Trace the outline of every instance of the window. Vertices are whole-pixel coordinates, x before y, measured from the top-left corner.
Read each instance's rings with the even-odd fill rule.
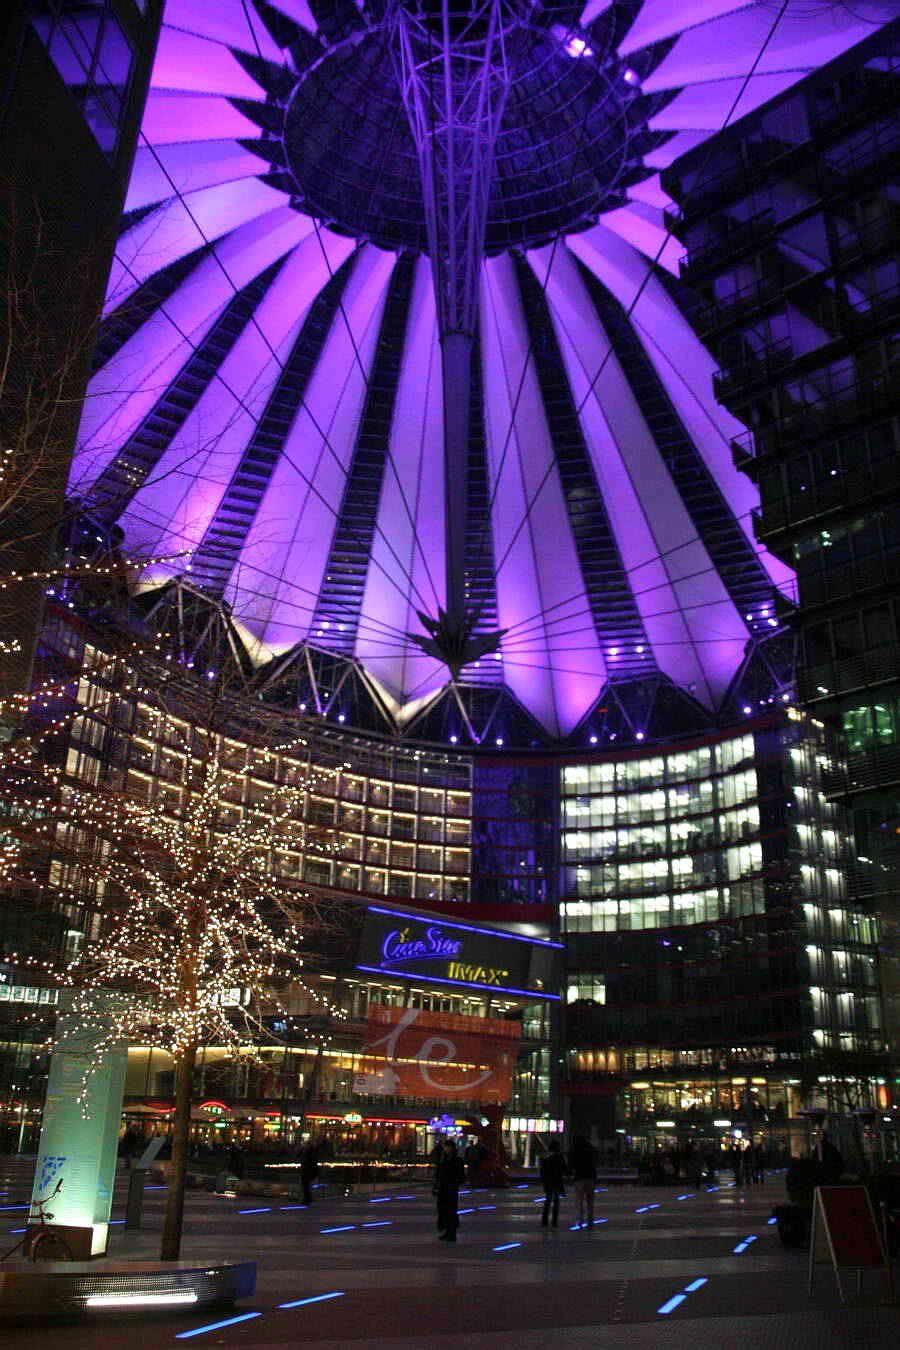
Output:
[[[570,973],[568,977],[567,992],[567,1002],[572,1003],[583,999],[605,1005],[606,999],[606,992],[605,979],[603,975],[588,973]]]
[[[113,14],[109,0],[39,0],[32,22],[55,67],[80,106],[84,117],[101,149],[110,160],[114,159],[126,110],[128,88],[133,62],[133,54],[128,40]]]

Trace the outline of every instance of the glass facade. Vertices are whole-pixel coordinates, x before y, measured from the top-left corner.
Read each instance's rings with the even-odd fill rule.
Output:
[[[791,708],[736,734],[667,751],[563,765],[560,771],[561,876],[560,921],[566,938],[568,969],[563,1032],[566,1084],[576,1115],[610,1138],[617,1118],[637,1136],[661,1112],[687,1128],[700,1128],[725,1111],[787,1131],[803,1100],[813,1064],[844,1053],[877,1054],[884,1048],[878,980],[879,920],[849,892],[848,876],[855,865],[845,813],[822,792],[822,774],[831,766],[823,726]],[[874,1077],[865,1086],[866,1105],[874,1105],[878,1085]]]
[[[111,160],[115,157],[127,104],[133,61],[132,47],[114,12],[110,0],[44,0],[33,5],[33,25],[45,46],[53,64],[75,99],[87,124],[104,154]]]
[[[470,897],[472,820],[471,761],[462,756],[411,750],[383,750],[349,736],[310,733],[291,738],[290,750],[272,750],[250,737],[219,736],[219,754],[228,771],[229,789],[219,808],[219,827],[230,829],[247,816],[269,810],[273,787],[279,784],[303,784],[303,806],[293,839],[267,861],[273,870],[286,879],[352,892],[410,900],[467,902]],[[130,733],[122,736],[116,754],[126,790],[171,810],[179,807],[188,791],[186,743],[190,727],[173,714],[161,719],[150,704],[139,701],[125,711]],[[100,774],[106,739],[104,717],[115,695],[109,684],[85,673],[76,696],[85,711],[75,722],[68,758],[68,771],[78,777]],[[84,657],[88,673],[102,658],[89,648]]]
[[[752,734],[671,754],[566,767],[561,775],[563,888],[560,912],[565,933],[632,931],[717,920],[729,913],[762,913],[765,907],[763,888],[752,884],[763,871],[758,790]]]

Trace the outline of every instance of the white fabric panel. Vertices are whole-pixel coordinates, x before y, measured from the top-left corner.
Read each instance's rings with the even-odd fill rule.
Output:
[[[239,0],[175,0],[165,0],[165,23],[168,28],[179,29],[265,58],[279,64],[282,60],[282,53],[256,12],[250,0],[245,4]]]
[[[674,235],[669,234],[660,209],[637,200],[603,215],[603,225],[621,236],[628,244],[676,275],[678,271],[678,259],[683,254],[684,246]]]
[[[704,131],[681,131],[675,133],[665,144],[643,156],[645,165],[661,169],[667,168],[681,155],[686,153],[708,138]]]
[[[397,638],[384,635],[385,625],[402,632],[424,632],[415,611],[418,607],[433,616],[445,600],[444,480],[440,449],[443,440],[441,362],[430,261],[422,256],[418,260],[390,438],[391,454],[386,464],[375,535],[365,589],[355,653],[395,699],[402,703],[446,682],[445,668],[413,647],[399,649]]]
[[[160,36],[150,82],[151,88],[255,98],[261,97],[260,88],[226,46],[164,26]]]
[[[184,142],[192,144],[210,140],[219,140],[225,137],[257,139],[261,133],[258,124],[237,110],[227,98],[213,95],[175,93],[151,90],[146,101],[141,131],[142,139],[157,147],[163,144]]]
[[[359,256],[343,299],[343,314],[336,317],[264,497],[242,553],[240,570],[233,575],[226,596],[239,620],[256,636],[266,653],[286,651],[308,633],[316,596],[320,591],[352,456],[390,275],[396,260],[394,255],[368,245]],[[363,366],[355,359],[354,340]]]
[[[631,200],[639,201],[658,210],[662,211],[672,204],[672,200],[661,186],[660,175],[656,174],[652,177],[628,187],[627,194]]]
[[[604,663],[592,622],[584,617],[588,604],[535,372],[528,351],[528,335],[511,258],[507,255],[485,261],[482,274],[482,333],[489,476],[496,489],[492,518],[497,567],[511,548],[497,581],[499,627],[507,628],[549,611],[542,622],[528,622],[522,635],[513,632],[502,644],[505,681],[528,709],[546,726],[563,735],[571,731],[598,696],[604,680]],[[521,392],[502,470],[500,466],[521,382]],[[585,630],[574,641],[565,630],[577,625]],[[530,505],[531,515],[512,543]],[[582,616],[569,624],[566,615]],[[549,465],[552,470],[539,488]]]
[[[757,0],[688,0],[677,5],[670,0],[644,0],[639,13],[619,47],[620,55],[626,55],[663,39],[677,35],[686,30],[722,15],[753,6]],[[774,12],[770,11],[770,23],[774,17]]]
[[[889,0],[876,4],[858,3],[790,6],[779,21],[779,7],[761,4],[709,22],[685,32],[642,87],[648,92],[693,84],[700,81],[746,75],[752,68],[760,75],[791,71],[799,76],[823,65],[873,33],[875,26],[897,16],[897,6]]]
[[[741,660],[748,633],[696,533],[617,360],[610,351],[583,283],[567,251],[558,249],[548,287],[549,301],[577,406],[581,404],[602,366],[581,415],[597,478],[639,610],[659,668],[710,707],[722,698]],[[545,267],[549,249],[529,256],[539,275]]]
[[[231,140],[218,140],[191,144],[180,144],[157,147],[144,144],[136,151],[125,207],[129,211],[181,194],[241,178],[267,173],[271,167],[268,162]]]
[[[607,10],[613,2],[613,0],[589,0],[581,14],[580,23],[580,27],[587,27],[596,18]]]
[[[742,433],[745,427],[715,400],[711,385],[716,363],[656,277],[649,278],[632,313],[632,321],[657,372],[702,457],[751,546],[760,554],[771,578],[780,586],[788,586],[793,575],[782,563],[756,543],[750,512],[758,506],[758,492],[750,480],[734,466],[729,440]],[[593,230],[569,239],[569,247],[627,309],[646,275],[646,263],[632,250],[598,224]]]
[[[149,276],[205,243],[218,238],[248,221],[286,204],[286,195],[255,179],[250,179],[211,187],[168,201],[128,230],[119,240],[111,272],[104,308],[106,313],[113,310]]]
[[[681,90],[673,100],[647,121],[651,130],[695,131],[718,132],[726,123],[730,125],[759,106],[792,86],[803,75],[795,72],[773,75],[756,75],[746,82],[742,79],[725,79],[695,84]]]
[[[239,228],[215,246],[215,257],[204,258],[179,287],[92,378],[83,411],[79,435],[79,451],[71,481],[80,484],[94,480],[150,409],[232,296],[273,262],[312,232],[312,221],[287,207],[282,207]]]
[[[122,521],[136,552],[171,551],[200,542],[252,432],[253,427],[310,306],[329,273],[317,240],[313,235],[295,249],[215,377],[183,425]],[[352,241],[330,235],[324,240],[332,269],[338,266],[353,248]],[[152,580],[184,570],[181,564],[154,570]]]

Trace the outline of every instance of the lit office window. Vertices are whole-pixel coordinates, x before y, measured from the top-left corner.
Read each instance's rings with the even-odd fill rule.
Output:
[[[127,104],[128,86],[133,64],[133,54],[127,38],[114,15],[108,0],[34,0],[32,22],[55,67],[79,105],[86,121],[104,153],[112,160],[115,156]]]

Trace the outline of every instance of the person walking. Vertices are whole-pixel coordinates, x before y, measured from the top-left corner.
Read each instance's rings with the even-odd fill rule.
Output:
[[[579,1227],[585,1224],[589,1228],[593,1226],[594,1216],[594,1191],[597,1171],[596,1151],[584,1135],[578,1135],[574,1138],[569,1158],[569,1171],[573,1178]]]
[[[450,1139],[445,1139],[435,1165],[435,1173],[433,1191],[437,1201],[437,1225],[440,1241],[455,1242],[459,1224],[458,1209],[459,1189],[465,1174],[463,1161],[459,1158],[456,1143]]]
[[[318,1149],[313,1140],[309,1140],[305,1145],[301,1155],[300,1176],[302,1191],[303,1203],[308,1206],[312,1203],[312,1184],[319,1171],[318,1154]]]
[[[540,1161],[540,1175],[545,1194],[541,1223],[546,1228],[550,1219],[554,1228],[558,1226],[559,1205],[561,1196],[565,1194],[566,1163],[562,1154],[559,1140],[554,1138],[549,1141],[549,1151]]]

